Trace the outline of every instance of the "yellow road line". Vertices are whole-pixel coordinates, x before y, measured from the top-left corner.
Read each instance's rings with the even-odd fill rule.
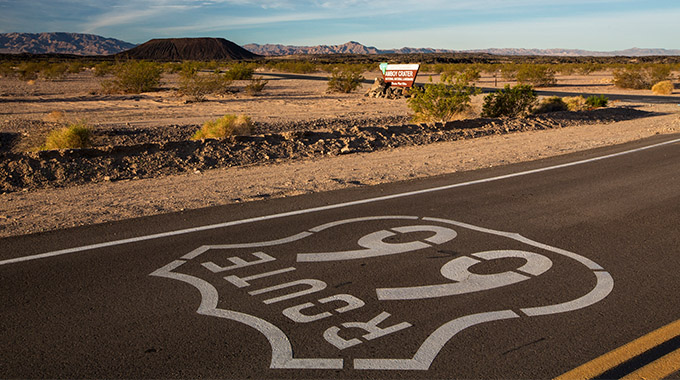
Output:
[[[623,346],[605,354],[564,374],[555,378],[555,380],[591,379],[655,347],[663,343],[680,335],[680,319],[639,338]],[[667,356],[678,353],[676,351],[665,356]],[[676,370],[679,369],[676,359]]]
[[[662,379],[672,374],[680,369],[680,348],[647,365],[623,377],[622,380]]]

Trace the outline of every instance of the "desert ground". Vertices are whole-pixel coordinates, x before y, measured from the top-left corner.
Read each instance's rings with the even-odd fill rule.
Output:
[[[389,100],[363,97],[370,84],[350,94],[327,93],[327,81],[280,78],[263,71],[256,73],[269,81],[261,95],[253,96],[242,93],[209,97],[204,102],[190,102],[176,93],[177,75],[165,75],[162,91],[132,95],[102,95],[100,81],[88,70],[59,81],[23,82],[13,78],[0,78],[0,135],[0,155],[5,160],[35,149],[50,130],[67,121],[83,121],[95,128],[94,148],[109,152],[118,146],[143,147],[135,153],[144,155],[149,146],[166,146],[170,142],[184,142],[203,122],[228,114],[246,114],[256,123],[251,141],[267,144],[273,133],[288,144],[297,138],[312,136],[318,149],[310,153],[275,156],[255,153],[240,163],[212,166],[194,162],[169,171],[130,171],[120,175],[93,174],[85,182],[41,183],[6,189],[0,196],[0,237],[4,237],[205,207],[405,180],[532,160],[636,140],[658,134],[680,133],[680,92],[677,88],[671,96],[679,98],[677,104],[655,104],[612,102],[606,110],[580,112],[515,121],[479,121],[482,96],[474,97],[472,111],[462,120],[441,130],[410,125],[411,112],[405,99]],[[649,90],[623,90],[612,86],[610,72],[597,72],[586,76],[558,76],[558,84],[541,90],[596,94],[624,94],[653,95]],[[378,139],[365,133],[372,127],[380,127],[379,133],[391,133],[376,151],[323,141],[339,136],[341,141],[353,141],[344,135],[354,128],[362,131],[361,139]],[[507,83],[486,74],[475,84],[482,87],[501,87]],[[46,162],[59,160],[72,153],[42,154],[28,153]],[[219,148],[220,141],[192,147],[202,152]],[[417,82],[438,81],[437,76],[421,73]],[[363,73],[370,80],[380,75],[378,71]],[[235,82],[233,86],[242,88],[246,83]],[[308,76],[317,77],[327,74],[317,73]],[[478,133],[485,128],[490,133]]]

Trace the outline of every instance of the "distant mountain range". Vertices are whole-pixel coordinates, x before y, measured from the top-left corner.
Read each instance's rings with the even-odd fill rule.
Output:
[[[484,53],[496,55],[559,56],[593,56],[597,57],[614,56],[627,56],[631,57],[646,56],[680,56],[680,50],[637,48],[615,51],[604,52],[573,49],[542,49],[500,48],[469,50],[456,50],[425,48],[380,49],[353,41],[340,45],[297,46],[274,44],[249,44],[241,46],[251,52],[259,55],[270,56],[319,54],[363,54],[367,55],[386,54],[416,54],[439,53]],[[70,33],[1,33],[0,38],[0,53],[11,54],[19,53],[46,54],[50,53],[84,55],[111,55],[132,49],[138,45],[119,40],[90,34]]]
[[[351,41],[341,45],[298,46],[267,44],[263,45],[255,44],[243,45],[243,48],[260,55],[271,56],[315,54],[415,54],[438,53],[486,53],[496,55],[559,56],[673,56],[680,56],[680,50],[631,48],[626,50],[603,52],[572,49],[534,49],[512,48],[499,48],[468,50],[456,50],[425,48],[412,48],[406,47],[399,49],[393,49],[385,50],[363,45],[355,41]]]
[[[115,54],[135,47],[137,45],[115,39],[90,34],[70,33],[2,33],[0,36],[0,53],[11,54],[23,53],[38,54],[64,54],[87,55],[106,55]]]

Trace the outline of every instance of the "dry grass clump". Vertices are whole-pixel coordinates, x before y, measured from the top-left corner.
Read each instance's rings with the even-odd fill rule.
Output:
[[[586,102],[586,98],[582,96],[576,96],[572,97],[565,97],[561,99],[565,102],[569,111],[580,111],[587,110],[589,107]]]
[[[260,77],[256,77],[258,78],[252,78],[249,83],[250,84],[246,85],[245,90],[249,95],[254,96],[259,94],[263,91],[264,87],[268,84],[269,80],[264,80]]]
[[[657,83],[652,87],[652,91],[654,94],[661,95],[671,95],[674,89],[673,83],[669,80],[666,81],[662,81]]]
[[[47,115],[45,116],[44,120],[48,122],[59,123],[63,122],[66,120],[66,116],[64,112],[63,111],[55,110],[56,111],[52,111]]]
[[[214,139],[221,139],[235,135],[248,135],[252,129],[252,121],[247,115],[237,115],[228,114],[218,119],[209,121],[208,121],[192,136],[191,140]]]
[[[92,133],[91,128],[83,122],[78,122],[52,132],[48,135],[43,145],[38,149],[42,150],[65,149],[77,149],[86,148],[92,145],[90,141]]]

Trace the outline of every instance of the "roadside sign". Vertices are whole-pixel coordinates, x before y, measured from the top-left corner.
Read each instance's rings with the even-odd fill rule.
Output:
[[[383,76],[384,81],[396,87],[413,87],[419,68],[419,64],[387,64],[381,63],[380,66]]]

